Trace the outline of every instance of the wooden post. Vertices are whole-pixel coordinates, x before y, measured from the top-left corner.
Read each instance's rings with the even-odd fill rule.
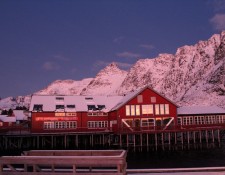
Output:
[[[220,145],[220,130],[218,128],[217,133],[218,139],[219,147]]]
[[[200,129],[199,134],[200,143],[202,143],[202,140],[201,131]]]
[[[119,137],[120,135],[120,148],[122,148],[122,135],[120,133]]]
[[[155,148],[157,151],[157,133],[155,133]]]
[[[39,136],[37,136],[37,149],[39,149]]]
[[[164,135],[165,134],[161,133],[161,138],[162,148],[164,151]]]
[[[67,137],[65,133],[64,138],[64,147],[66,150],[67,146]]]
[[[169,150],[171,150],[171,133],[169,131],[168,136],[169,146]]]
[[[143,145],[142,140],[143,142],[142,134],[140,134],[140,141],[141,151],[142,153],[142,147]]]
[[[208,131],[206,129],[205,134],[205,135],[207,146],[208,148]]]
[[[195,131],[193,131],[193,139],[194,145],[196,142],[196,140]]]
[[[76,143],[77,149],[79,145],[78,142],[78,135],[76,135]]]
[[[215,139],[214,134],[214,130],[212,130],[212,141],[214,145]]]
[[[149,151],[149,141],[148,132],[146,135],[147,147],[147,151]]]
[[[175,146],[177,143],[177,135],[175,131],[174,136]]]
[[[134,153],[135,151],[136,146],[135,139],[135,134],[133,135],[134,137],[133,136],[134,142]]]
[[[126,136],[127,145],[127,149],[128,149],[129,143],[128,133]]]

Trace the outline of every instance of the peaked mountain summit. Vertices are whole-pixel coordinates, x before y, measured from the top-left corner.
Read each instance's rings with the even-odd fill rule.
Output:
[[[123,70],[119,69],[116,63],[111,63],[97,74],[95,78],[89,83],[87,87],[82,90],[81,95],[116,95],[116,91],[121,85],[127,75],[127,72]]]

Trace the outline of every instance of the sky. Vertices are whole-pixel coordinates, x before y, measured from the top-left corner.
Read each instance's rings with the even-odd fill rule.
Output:
[[[147,58],[153,58],[162,53],[166,53],[175,54],[178,47],[195,44],[200,40],[206,40],[216,33],[220,33],[225,27],[225,0],[118,0],[0,0],[0,97],[3,98],[10,96],[26,95],[31,94],[44,88],[54,81],[59,79],[63,80],[68,79],[79,80],[86,78],[95,77],[98,72],[111,62],[116,62],[121,69],[128,70],[138,59]]]

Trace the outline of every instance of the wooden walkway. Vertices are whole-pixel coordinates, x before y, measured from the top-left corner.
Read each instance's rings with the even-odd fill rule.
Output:
[[[29,151],[25,152],[23,156],[4,156],[0,158],[0,174],[3,175],[86,175],[84,174],[93,175],[126,175],[126,166],[127,168],[126,158],[127,152],[123,150],[107,150],[102,151],[90,150],[81,151],[68,150],[64,151],[58,150],[51,151],[47,150],[38,151]]]

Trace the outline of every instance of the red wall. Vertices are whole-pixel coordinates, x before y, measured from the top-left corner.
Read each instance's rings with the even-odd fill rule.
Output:
[[[134,97],[129,101],[121,107],[118,110],[118,116],[120,116],[120,118],[118,118],[118,127],[122,126],[121,125],[121,119],[136,119],[147,118],[152,117],[150,118],[167,117],[174,117],[175,119],[175,125],[177,122],[177,109],[176,105],[175,105],[165,98],[151,90],[151,89],[148,88],[144,90],[139,94],[137,95],[142,95],[143,97],[143,101],[142,103],[138,103],[137,98],[137,96]],[[126,105],[142,105],[144,104],[169,104],[169,115],[156,115],[150,114],[146,115],[142,115],[142,111],[140,116],[126,116]],[[156,103],[151,103],[150,97],[156,97]],[[155,114],[155,109],[153,106],[153,108]]]

